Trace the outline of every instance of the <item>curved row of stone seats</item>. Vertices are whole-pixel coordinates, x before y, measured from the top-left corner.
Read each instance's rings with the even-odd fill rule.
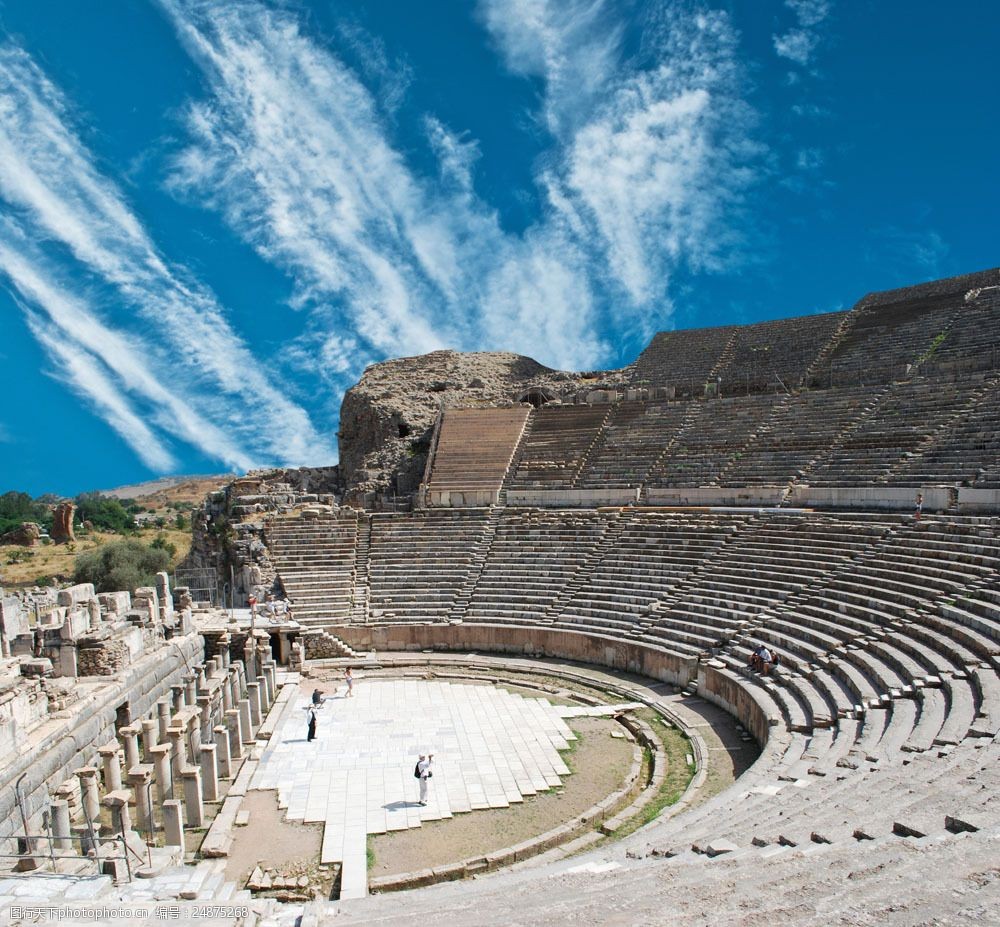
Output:
[[[529,415],[530,407],[524,405],[506,408],[445,409],[443,413],[430,476],[427,486],[428,490],[496,490],[500,488],[509,468]]]
[[[714,553],[703,569],[695,570],[675,591],[674,596],[662,606],[657,617],[660,624],[670,626],[683,620],[723,628],[730,634],[752,622],[765,610],[777,606],[789,597],[816,583],[847,562],[884,533],[885,528],[877,523],[843,519],[831,520],[806,519],[800,516],[771,515],[736,524],[736,529]]]
[[[466,620],[491,620],[499,618],[511,618],[518,621],[540,618],[546,614],[603,538],[608,526],[609,516],[597,511],[552,511],[528,510],[505,513],[497,527],[484,568],[477,581],[466,612]]]
[[[860,710],[886,704],[891,699],[916,696],[920,690],[945,684],[948,703],[963,707],[961,716],[970,721],[968,705],[975,705],[987,728],[994,723],[996,642],[973,629],[951,623],[932,611],[943,596],[953,595],[957,589],[973,589],[982,577],[995,578],[997,543],[994,537],[982,535],[983,526],[924,523],[895,535],[846,570],[835,573],[823,587],[788,602],[783,608],[765,616],[752,635],[774,647],[794,670],[822,666],[839,676]],[[936,696],[926,696],[929,703],[936,702]]]
[[[311,514],[273,517],[265,523],[265,539],[276,571],[287,596],[292,601],[294,618],[306,624],[346,618],[350,607],[358,523],[358,512],[346,509],[334,514]]]
[[[511,488],[525,488],[542,487],[548,488],[571,487],[588,453],[596,441],[609,410],[609,405],[575,405],[547,405],[535,410],[530,419],[519,449],[513,476],[510,482]]]
[[[625,513],[612,542],[604,544],[602,557],[590,566],[568,599],[558,605],[557,623],[565,625],[574,623],[584,626],[621,622],[640,633],[660,619],[654,606],[674,595],[680,583],[695,570],[720,546],[741,521],[734,518],[713,519],[709,517],[647,511]],[[705,635],[704,630],[688,626],[688,631],[703,638],[698,645],[699,650],[710,644],[718,637],[715,631]]]
[[[707,485],[716,480],[730,462],[753,438],[776,406],[788,402],[789,396],[752,395],[743,397],[697,402],[683,429],[677,435],[647,476],[646,483],[654,487],[690,487]]]
[[[832,444],[848,427],[859,420],[879,394],[870,387],[843,387],[831,389],[800,392],[789,401],[777,405],[755,440],[750,442],[722,473],[720,483],[725,486],[780,485],[802,474],[809,464],[828,453]]]
[[[840,442],[808,471],[805,481],[812,485],[866,485],[884,481],[894,466],[912,454],[938,430],[965,413],[974,397],[973,384],[967,381],[953,382],[932,382],[919,378],[909,382],[895,384]]]
[[[771,389],[791,390],[802,384],[809,369],[849,314],[845,311],[764,322],[736,327],[726,359],[712,372],[721,381],[723,394],[742,390],[748,393]]]
[[[691,846],[703,854],[724,841],[733,853],[738,848],[760,848],[762,859],[772,859],[785,848],[847,843],[862,848],[853,842],[883,838],[954,833],[983,827],[997,819],[988,783],[996,781],[997,744],[984,742],[956,746],[945,754],[906,755],[893,750],[878,757],[881,763],[827,767],[820,776],[786,776],[766,784],[741,788],[742,780],[706,813],[685,815],[657,830],[655,844],[660,853],[676,854]],[[812,737],[808,740],[803,756],[828,751]]]
[[[1000,379],[991,375],[983,383],[973,405],[967,410],[952,419],[927,445],[918,449],[918,453],[899,462],[888,475],[887,481],[894,485],[907,486],[923,486],[937,484],[961,484],[978,485],[990,468],[1000,463]]]
[[[630,401],[616,404],[611,411],[611,415],[581,473],[577,485],[582,488],[626,488],[642,485],[651,467],[682,428],[686,418],[695,409],[690,402]]]
[[[372,513],[368,569],[370,615],[376,618],[441,619],[449,615],[461,590],[468,584],[478,551],[483,542],[487,523],[487,512],[483,510],[429,510],[403,515]]]
[[[964,292],[953,292],[942,295],[922,296],[888,304],[856,307],[850,328],[830,355],[826,371],[819,371],[819,380],[834,384],[877,383],[907,375],[912,367],[933,353],[935,346],[943,341],[956,315],[963,305]]]
[[[936,348],[928,366],[944,370],[954,367],[958,369],[996,369],[1000,364],[1000,287],[995,285],[979,291],[977,296],[973,295],[974,291],[966,295],[944,339]]]
[[[655,335],[648,346],[639,356],[634,366],[633,379],[634,384],[671,385],[676,386],[678,395],[701,395],[705,384],[719,363],[736,330],[735,325],[711,328],[661,332]]]

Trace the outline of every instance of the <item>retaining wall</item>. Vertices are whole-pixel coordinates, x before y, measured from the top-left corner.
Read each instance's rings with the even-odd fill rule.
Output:
[[[467,652],[472,650],[535,657],[555,657],[622,670],[682,686],[695,677],[697,660],[643,644],[565,630],[479,623],[460,624],[391,624],[337,627],[333,632],[355,650],[402,651],[426,649]]]
[[[917,492],[923,492],[923,509],[925,513],[948,510],[951,500],[952,488],[944,486],[933,486],[921,488],[884,486],[858,487],[814,487],[803,485],[793,488],[788,501],[790,505],[805,507],[913,511],[915,507]]]
[[[724,487],[697,487],[649,489],[646,494],[649,502],[655,505],[682,506],[778,506],[787,488],[783,486]]]
[[[639,497],[639,488],[626,489],[605,488],[607,489],[508,489],[507,494],[507,504],[513,506],[564,507],[591,507],[601,505],[628,505],[636,503]]]
[[[781,719],[771,707],[764,705],[757,700],[749,689],[743,686],[733,677],[709,662],[698,667],[698,695],[717,705],[738,719],[743,726],[753,735],[758,744],[762,747],[766,744],[770,736],[770,729],[780,724]]]

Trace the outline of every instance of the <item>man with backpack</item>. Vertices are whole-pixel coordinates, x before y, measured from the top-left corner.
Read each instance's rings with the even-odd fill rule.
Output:
[[[431,766],[433,759],[433,754],[421,755],[414,769],[414,775],[419,781],[419,804],[426,807],[428,794],[428,781],[432,776]]]

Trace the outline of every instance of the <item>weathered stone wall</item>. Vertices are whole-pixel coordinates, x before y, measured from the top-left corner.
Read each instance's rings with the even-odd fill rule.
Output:
[[[78,675],[82,677],[89,676],[108,676],[116,674],[128,666],[131,661],[130,649],[124,640],[111,640],[95,646],[82,646],[78,648]]]
[[[697,660],[643,644],[559,629],[466,623],[462,624],[395,624],[337,627],[333,632],[355,650],[398,651],[429,649],[465,652],[472,650],[536,657],[554,657],[614,668],[683,686],[695,677]]]
[[[192,547],[180,569],[207,569],[215,572],[220,590],[231,581],[235,587],[235,604],[245,608],[249,595],[275,590],[276,573],[263,538],[266,515],[284,513],[303,505],[337,505],[340,469],[333,467],[253,471],[207,496],[202,506],[192,513]]]

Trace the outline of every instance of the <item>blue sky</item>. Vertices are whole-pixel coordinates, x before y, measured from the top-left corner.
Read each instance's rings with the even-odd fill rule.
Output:
[[[369,362],[441,348],[519,351],[557,368],[592,369],[628,364],[655,330],[752,321],[844,308],[866,292],[997,265],[997,42],[1000,10],[996,3],[791,0],[696,4],[634,0],[478,0],[467,2],[261,2],[10,0],[0,4],[0,346],[6,398],[0,407],[0,488],[71,494],[172,473],[222,472],[264,465],[316,465],[335,461],[339,401]]]

